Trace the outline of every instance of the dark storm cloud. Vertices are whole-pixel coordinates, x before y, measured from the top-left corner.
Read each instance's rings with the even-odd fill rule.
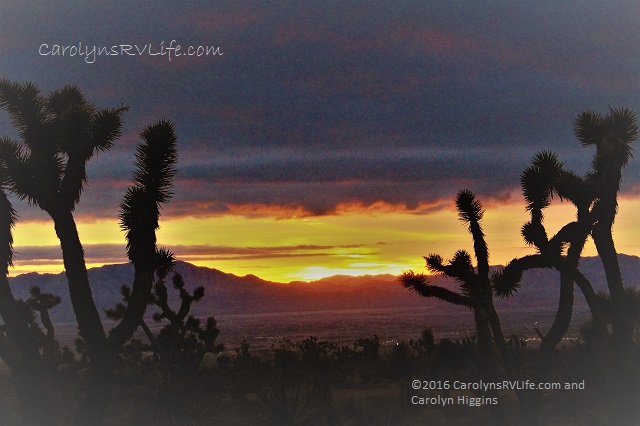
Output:
[[[583,174],[589,168],[591,151],[580,147],[572,135],[572,121],[581,110],[625,106],[640,112],[639,4],[635,2],[538,2],[516,4],[508,2],[404,2],[392,5],[381,2],[221,2],[180,6],[143,2],[120,6],[50,2],[35,8],[26,3],[8,2],[0,19],[0,74],[11,79],[36,81],[46,91],[70,82],[78,84],[90,99],[102,106],[129,105],[123,137],[112,151],[97,158],[89,168],[90,183],[79,210],[84,215],[113,216],[131,174],[134,146],[143,127],[164,116],[175,121],[180,141],[180,172],[174,200],[164,214],[228,212],[241,205],[285,206],[316,214],[332,213],[338,204],[359,203],[364,206],[381,201],[411,208],[451,197],[463,186],[498,200],[517,190],[520,172],[539,149],[555,149],[568,166]],[[180,44],[220,45],[224,56],[214,58],[100,57],[92,65],[78,58],[37,56],[40,43],[74,44],[80,41],[97,45],[167,43],[173,38]],[[625,172],[625,191],[637,190],[640,177],[635,159]],[[7,129],[7,117],[1,116],[0,125]]]

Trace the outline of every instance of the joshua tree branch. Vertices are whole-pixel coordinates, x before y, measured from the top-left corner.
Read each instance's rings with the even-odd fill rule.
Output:
[[[427,277],[421,273],[417,275],[411,271],[402,274],[400,280],[404,287],[409,289],[419,294],[424,297],[434,297],[448,302],[457,305],[469,307],[469,308],[473,306],[473,302],[471,298],[452,291],[442,287],[430,285],[427,282]]]

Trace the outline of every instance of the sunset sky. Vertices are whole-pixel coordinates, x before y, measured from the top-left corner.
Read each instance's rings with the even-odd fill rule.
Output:
[[[628,107],[640,113],[640,3],[636,1],[462,2],[438,1],[258,2],[230,1],[177,3],[163,2],[100,3],[7,1],[0,2],[0,77],[37,83],[44,93],[70,83],[78,85],[90,101],[101,107],[130,106],[124,117],[123,135],[113,149],[91,160],[88,182],[75,214],[89,267],[126,261],[124,238],[117,221],[119,202],[132,178],[134,151],[142,128],[164,117],[176,123],[180,156],[174,198],[162,212],[158,243],[173,250],[179,259],[240,275],[252,274],[274,281],[310,280],[336,274],[363,275],[423,269],[422,256],[434,252],[449,258],[459,248],[473,249],[470,238],[454,211],[455,192],[466,187],[475,192],[487,211],[484,224],[493,265],[532,252],[520,238],[520,228],[527,219],[519,186],[519,175],[539,150],[552,149],[574,172],[587,172],[594,151],[581,147],[573,136],[573,119],[587,108],[606,113],[610,107]],[[62,271],[61,253],[50,219],[34,207],[15,201],[20,219],[15,229],[16,260],[11,274]],[[614,236],[619,252],[640,255],[638,223],[640,184],[639,160],[635,157],[626,168]],[[148,55],[168,46],[215,46],[222,56]],[[68,55],[75,50],[126,45],[148,49],[141,55]],[[545,221],[552,232],[574,217],[572,207],[556,202]],[[0,110],[0,135],[16,136],[7,115]],[[54,46],[66,47],[66,56],[52,55]],[[595,255],[592,244],[584,254]]]

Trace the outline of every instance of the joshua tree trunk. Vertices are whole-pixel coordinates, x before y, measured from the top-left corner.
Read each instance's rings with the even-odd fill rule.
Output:
[[[557,346],[567,332],[571,322],[574,297],[574,290],[573,286],[576,279],[579,260],[590,229],[585,223],[578,224],[567,252],[566,261],[560,271],[561,280],[560,285],[560,293],[557,314],[549,331],[541,341],[540,350],[534,378],[536,383],[547,381],[550,375],[553,356]],[[533,426],[539,425],[540,407],[542,395],[542,390],[534,390],[524,398],[528,401],[521,407],[522,425]]]
[[[512,357],[507,346],[501,326],[500,319],[492,301],[486,309],[488,313],[489,320],[494,338],[495,343],[502,358],[507,375],[511,379],[515,378],[516,369],[512,359]]]
[[[616,251],[611,234],[611,228],[599,223],[594,226],[593,233],[594,241],[604,268],[610,293],[612,308],[612,355],[611,364],[612,391],[610,409],[610,425],[628,425],[630,421],[629,414],[631,408],[635,402],[634,398],[633,385],[630,380],[629,370],[630,345],[632,329],[627,313],[626,304],[626,297]]]
[[[84,254],[72,213],[68,211],[61,211],[51,215],[54,221],[56,233],[61,243],[65,270],[68,282],[70,298],[75,312],[80,334],[87,344],[87,352],[91,365],[89,371],[87,394],[81,404],[74,423],[78,425],[99,424],[110,399],[112,384],[112,365],[104,330],[92,296],[84,260]]]
[[[140,321],[140,325],[148,339],[152,348],[154,352],[154,358],[157,362],[162,359],[161,349],[158,346],[157,341],[155,337],[144,320],[144,318]]]
[[[44,340],[42,357],[44,365],[48,367],[54,363],[53,355],[57,347],[57,343],[55,340],[55,333],[54,328],[52,323],[47,309],[43,309],[39,311],[39,312],[42,323],[45,328],[47,332],[42,336]]]
[[[497,357],[491,337],[491,330],[487,313],[481,306],[474,308],[474,317],[476,325],[479,352],[481,354],[480,359],[482,374],[488,382],[494,383],[499,381],[498,374]],[[491,416],[494,425],[508,425],[509,423],[503,405],[499,404],[488,406]],[[490,390],[486,392],[488,396],[498,398],[499,396],[497,390]]]
[[[554,321],[551,328],[545,337],[541,341],[540,349],[534,379],[535,383],[545,382],[549,377],[554,353],[557,346],[567,331],[571,322],[573,303],[573,277],[565,273],[561,273],[560,295],[558,310]],[[541,389],[522,392],[524,396],[521,400],[521,424],[527,426],[536,426],[540,424],[540,410],[542,395]]]
[[[152,265],[136,265],[134,280],[130,301],[127,306],[123,319],[113,330],[110,335],[108,341],[109,345],[112,350],[117,350],[123,346],[131,337],[136,329],[140,324],[151,296],[154,275],[155,271]]]

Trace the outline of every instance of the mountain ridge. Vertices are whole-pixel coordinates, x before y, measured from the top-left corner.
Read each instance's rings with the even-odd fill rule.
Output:
[[[438,300],[421,298],[405,289],[399,284],[397,276],[386,274],[357,276],[337,275],[310,282],[298,281],[282,283],[265,280],[250,274],[241,277],[212,268],[197,266],[179,260],[176,264],[176,271],[182,275],[188,288],[194,288],[201,285],[205,287],[205,296],[201,302],[193,305],[192,313],[198,316],[277,312],[287,312],[433,306],[445,309],[445,304]],[[526,272],[520,289],[513,297],[496,301],[497,307],[555,309],[558,295],[559,275],[557,271],[540,269]],[[88,269],[88,275],[95,301],[101,315],[105,318],[104,309],[110,308],[122,300],[119,291],[122,284],[131,285],[134,270],[132,264],[114,264]],[[63,272],[59,274],[41,274],[33,272],[9,278],[10,284],[17,298],[27,298],[29,286],[38,285],[43,290],[59,295],[62,300],[61,305],[50,310],[53,321],[71,321],[75,319],[69,299],[66,278]],[[586,257],[581,259],[581,270],[590,279],[596,291],[606,289],[606,278],[598,257]],[[639,287],[640,257],[620,254],[619,259],[626,286]],[[440,276],[432,276],[432,284],[457,289],[457,284],[453,280]],[[578,289],[576,295],[576,309],[587,306]],[[177,295],[170,289],[171,302],[177,303]],[[494,270],[503,266],[497,265],[490,268]]]

